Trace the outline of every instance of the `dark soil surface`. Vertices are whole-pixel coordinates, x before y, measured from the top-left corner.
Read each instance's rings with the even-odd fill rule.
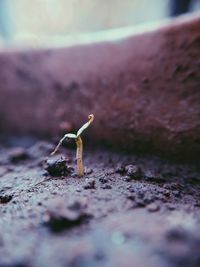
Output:
[[[84,160],[86,171],[84,178],[78,178],[76,174],[75,151],[63,147],[55,157],[47,158],[55,145],[42,141],[36,141],[31,145],[24,146],[25,140],[16,140],[0,146],[0,267],[38,266],[47,267],[62,267],[66,266],[81,267],[99,266],[118,267],[146,266],[151,267],[159,266],[163,267],[172,266],[200,266],[200,170],[198,166],[172,164],[153,157],[130,156],[101,150],[84,150]]]

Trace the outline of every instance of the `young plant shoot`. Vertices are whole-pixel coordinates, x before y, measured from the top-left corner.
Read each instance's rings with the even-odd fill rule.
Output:
[[[82,177],[84,174],[84,169],[82,156],[83,152],[83,145],[81,137],[82,132],[92,123],[94,119],[94,115],[92,114],[91,113],[88,117],[89,121],[82,126],[78,131],[77,134],[69,133],[64,135],[60,140],[54,151],[50,154],[53,155],[54,155],[62,144],[65,139],[67,138],[71,139],[75,139],[76,144],[77,148],[76,152],[77,168],[77,172],[79,177]]]

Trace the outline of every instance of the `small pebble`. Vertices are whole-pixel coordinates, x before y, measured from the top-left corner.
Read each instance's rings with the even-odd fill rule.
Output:
[[[84,189],[95,189],[95,182],[96,184],[95,179],[91,178],[92,179],[86,179],[86,184],[84,185]]]
[[[174,190],[173,192],[172,190],[172,195],[176,197],[180,197],[180,191],[178,190]]]
[[[51,211],[47,211],[44,216],[43,218],[43,222],[52,232],[57,233],[76,227],[82,224],[87,222],[91,217],[90,215],[82,211],[78,211],[66,210],[64,211],[57,211],[55,212]]]
[[[164,183],[165,181],[165,179],[160,175],[155,172],[155,171],[149,169],[145,171],[144,170],[144,174],[145,180],[151,181],[149,182]]]
[[[5,204],[9,202],[13,197],[13,195],[0,195],[0,204]]]
[[[142,173],[140,168],[138,166],[134,165],[127,165],[125,168],[127,174],[130,178],[134,179],[138,179],[142,177]]]
[[[152,204],[147,205],[147,207],[146,207],[149,212],[154,212],[159,211],[160,207],[156,204],[154,203],[150,203]]]
[[[167,206],[168,210],[175,210],[176,206],[173,204],[172,203],[168,203]]]
[[[136,197],[134,194],[128,193],[127,195],[127,199],[134,201]]]
[[[92,174],[93,173],[93,169],[89,168],[85,168],[84,174],[85,173],[87,175]]]
[[[25,149],[26,148],[20,147],[17,147],[13,148],[8,152],[8,156],[9,158],[12,163],[16,163],[22,160],[25,160],[30,158],[30,156]]]
[[[103,184],[104,184],[108,182],[108,180],[106,176],[105,175],[101,177],[100,176],[99,181]]]
[[[104,185],[100,188],[105,189],[111,189],[113,187],[111,185],[107,184]]]
[[[115,172],[121,174],[122,175],[126,173],[125,169],[123,165],[117,165],[116,170],[115,168]]]

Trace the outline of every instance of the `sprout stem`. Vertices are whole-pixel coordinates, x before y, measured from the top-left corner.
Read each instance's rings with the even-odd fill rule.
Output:
[[[84,174],[83,159],[83,144],[82,140],[80,136],[78,136],[75,141],[76,141],[77,148],[76,152],[77,168],[77,172],[79,177],[82,177]]]

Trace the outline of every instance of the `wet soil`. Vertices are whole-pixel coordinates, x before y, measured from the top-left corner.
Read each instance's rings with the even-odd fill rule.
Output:
[[[137,266],[160,267],[175,266],[200,266],[200,167],[193,165],[172,164],[155,157],[145,157],[133,155],[127,155],[101,150],[84,150],[85,176],[79,179],[76,174],[75,151],[63,147],[55,157],[47,158],[55,145],[44,141],[36,141],[30,145],[22,139],[14,142],[8,142],[1,145],[0,150],[0,267],[39,266],[79,266],[84,267],[97,266],[122,267]]]

